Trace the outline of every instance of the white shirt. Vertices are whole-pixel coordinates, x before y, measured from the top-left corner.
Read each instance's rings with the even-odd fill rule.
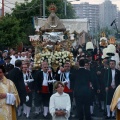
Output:
[[[69,76],[70,72],[65,72],[66,78],[68,84],[67,85],[67,86],[70,90],[70,83]]]
[[[28,80],[28,76],[29,77],[27,73],[23,73],[23,77],[25,81],[26,80]],[[27,79],[26,78],[27,75]]]
[[[112,88],[115,88],[115,70],[116,69],[112,70],[112,83],[111,84]]]
[[[42,85],[44,86],[48,86],[48,73],[43,72],[43,81]]]
[[[14,55],[14,57],[12,57],[11,61],[9,62],[15,66],[15,61],[20,59],[18,57],[17,59]]]
[[[22,57],[24,56],[21,56],[21,60],[25,60],[26,58],[26,56]]]

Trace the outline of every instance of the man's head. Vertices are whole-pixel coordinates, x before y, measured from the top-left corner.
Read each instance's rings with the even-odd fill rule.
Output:
[[[25,74],[27,72],[28,68],[27,64],[23,64],[22,66],[22,70]]]
[[[92,55],[88,55],[87,58],[89,61],[92,61]]]
[[[87,60],[85,63],[85,67],[84,65],[85,69],[90,70],[90,64]]]
[[[6,63],[10,63],[11,58],[12,57],[8,56],[4,59]]]
[[[64,68],[65,72],[71,71],[70,70],[70,64],[71,63],[67,62],[64,64]]]
[[[28,67],[30,66],[30,59],[28,58],[27,57],[24,61],[25,64],[29,66]]]
[[[30,47],[28,50],[29,53],[32,53],[32,49]]]
[[[110,61],[109,65],[111,69],[115,69],[116,63],[116,61],[114,60],[110,60]]]
[[[47,73],[46,72],[48,71],[48,67],[49,67],[47,62],[43,62],[42,64],[42,68],[43,72]]]
[[[32,53],[29,53],[28,51],[28,58],[31,58],[32,57]]]
[[[79,66],[82,67],[86,66],[85,65],[85,60],[83,59],[82,58],[79,62]]]
[[[23,57],[25,57],[25,52],[22,52],[21,55]]]
[[[15,66],[21,68],[22,68],[22,61],[20,60],[16,60],[15,62]]]
[[[14,54],[15,58],[18,58],[18,52],[14,52],[16,53]]]
[[[18,51],[18,56],[21,57],[21,53],[19,52]]]
[[[108,60],[109,59],[105,58],[104,57],[103,62],[104,67],[108,67]]]

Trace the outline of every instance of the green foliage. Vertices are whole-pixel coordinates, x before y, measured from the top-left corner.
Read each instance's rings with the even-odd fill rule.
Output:
[[[27,1],[29,0],[23,0],[26,2],[22,3],[17,3],[16,1],[15,7],[12,11],[12,14],[7,14],[1,19],[0,24],[0,43],[1,46],[6,46],[13,47],[17,44],[22,41],[25,44],[30,44],[28,36],[31,35],[35,34],[35,30],[34,30],[32,18],[35,16],[40,16],[40,11],[42,11],[42,4],[40,8],[40,2],[43,0],[33,0],[30,2]],[[67,4],[67,14],[65,17],[64,12],[64,4],[65,6],[64,0],[45,0],[46,2],[46,15],[48,18],[49,14],[50,14],[48,10],[48,6],[52,3],[54,3],[57,7],[58,8],[56,14],[57,14],[59,18],[63,19],[64,18],[75,18],[75,13],[73,9],[71,4],[68,1]]]
[[[1,25],[0,30],[0,47],[14,47],[22,40],[20,39],[25,37],[25,35],[22,31],[21,33],[20,30],[19,21],[14,17],[8,14],[6,14],[6,16],[1,19],[0,22],[0,27]]]

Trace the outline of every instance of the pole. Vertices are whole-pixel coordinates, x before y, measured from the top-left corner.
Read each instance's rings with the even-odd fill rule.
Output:
[[[45,18],[45,0],[43,0],[43,18]]]
[[[64,8],[65,6],[65,15],[66,17],[66,12],[67,0],[64,0],[65,4]]]
[[[4,16],[4,0],[2,0],[2,16]]]
[[[42,0],[40,0],[40,17],[42,17],[42,7],[43,5]]]

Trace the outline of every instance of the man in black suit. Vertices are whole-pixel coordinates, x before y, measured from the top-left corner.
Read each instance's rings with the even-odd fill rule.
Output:
[[[109,64],[110,68],[106,70],[105,74],[104,81],[107,81],[105,83],[106,97],[106,103],[107,107],[106,105],[107,110],[107,114],[106,119],[111,119],[110,112],[110,106],[114,92],[118,85],[120,85],[120,71],[116,69],[115,70],[116,62],[115,60],[110,60]],[[112,117],[114,120],[115,116],[115,111],[113,111],[112,113]]]
[[[13,66],[10,62],[11,58],[12,57],[8,56],[4,59],[5,61],[4,66],[6,73],[5,71],[5,75],[8,79],[8,72],[14,68],[14,64]]]
[[[84,68],[85,64],[85,60],[83,59],[82,58],[79,62],[80,67],[78,71],[76,71],[76,73],[74,75],[74,93],[76,104],[77,113],[79,120],[84,120],[84,113],[85,115],[85,120],[91,120],[90,109],[90,92],[91,92],[90,90],[89,83],[92,82],[91,79],[90,71],[89,71]]]
[[[50,96],[52,95],[53,91],[53,82],[50,81],[53,80],[53,76],[54,76],[52,71],[49,70],[49,67],[47,62],[43,62],[42,65],[42,70],[37,72],[35,78],[35,90],[36,94],[35,96],[36,98],[34,99],[38,100],[35,102],[35,106],[38,107],[39,107],[41,103],[40,102],[42,101],[39,101],[41,99],[38,97],[42,96],[43,108],[43,117],[46,118],[48,117],[48,109]]]
[[[24,102],[25,104],[26,100],[26,94],[27,96],[24,82],[23,75],[23,74],[21,70],[22,68],[22,61],[20,60],[16,60],[15,63],[15,68],[14,68],[8,73],[8,77],[11,81],[12,80],[16,87],[20,98],[21,103],[20,101],[20,107],[18,109],[18,116],[22,115],[21,114],[22,106]]]
[[[108,70],[109,66],[107,57],[106,59],[105,57],[102,62],[103,64],[103,66],[100,72],[99,81],[100,91],[99,98],[101,105],[100,103],[101,107],[101,110],[105,112],[103,113],[106,114],[106,108],[105,104],[106,100],[105,102],[106,98],[106,96],[105,92],[106,94],[105,89],[105,79],[104,78],[106,70]]]
[[[94,107],[95,97],[95,93],[100,93],[99,87],[98,80],[96,73],[90,69],[90,65],[88,61],[86,59],[85,61],[85,69],[89,70],[90,72],[92,82],[89,83],[89,85],[91,93],[90,106],[90,108],[91,116],[95,115],[94,114]]]

